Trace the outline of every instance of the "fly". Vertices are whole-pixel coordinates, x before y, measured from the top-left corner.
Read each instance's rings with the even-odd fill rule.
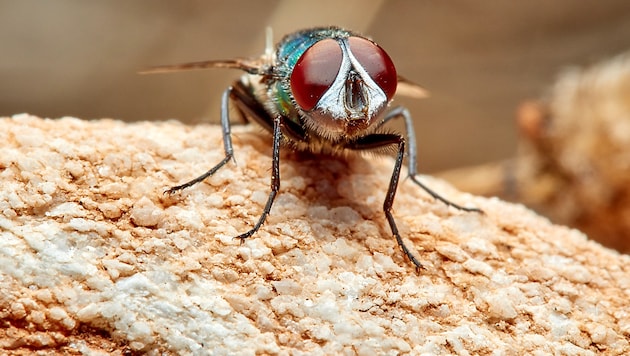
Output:
[[[269,31],[265,54],[256,59],[215,60],[154,67],[141,73],[153,73],[212,68],[228,68],[244,70],[245,74],[224,91],[221,101],[221,123],[225,157],[215,166],[195,179],[168,189],[166,193],[171,194],[197,184],[216,172],[232,159],[233,151],[230,128],[229,102],[233,102],[244,115],[273,134],[271,190],[261,216],[250,230],[236,237],[243,241],[256,233],[266,220],[280,187],[280,146],[287,146],[292,149],[320,153],[337,154],[345,151],[382,150],[393,146],[397,151],[394,167],[383,206],[384,212],[393,234],[402,251],[418,269],[423,267],[403,241],[391,212],[405,154],[408,154],[408,174],[410,179],[435,199],[459,210],[482,213],[480,209],[461,206],[446,199],[423,184],[416,178],[416,141],[410,112],[402,106],[386,111],[396,92],[418,98],[426,96],[426,90],[398,76],[394,65],[388,54],[373,41],[357,33],[337,27],[323,27],[299,31],[285,36],[273,50]],[[387,122],[400,118],[404,120],[407,140],[403,135],[387,132],[382,129]]]

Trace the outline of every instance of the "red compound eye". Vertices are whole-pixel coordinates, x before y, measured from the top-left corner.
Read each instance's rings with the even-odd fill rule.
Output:
[[[391,100],[396,91],[397,83],[397,75],[395,67],[389,55],[380,47],[374,43],[366,39],[358,37],[350,37],[348,40],[351,52],[374,81],[384,92],[388,100]]]
[[[339,71],[342,60],[342,53],[340,45],[334,39],[325,39],[316,43],[304,52],[297,62],[290,77],[290,84],[292,93],[298,105],[304,110],[308,111],[312,110],[334,81]]]

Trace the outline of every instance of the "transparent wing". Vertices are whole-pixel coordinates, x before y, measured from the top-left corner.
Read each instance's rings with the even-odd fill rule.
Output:
[[[164,65],[147,68],[139,72],[139,74],[148,74],[165,73],[183,71],[208,69],[213,68],[218,68],[239,69],[252,74],[260,74],[262,66],[262,62],[258,60],[242,59],[230,59],[228,60],[212,60],[186,63],[170,65]]]
[[[418,99],[427,98],[430,94],[428,90],[417,84],[412,82],[401,76],[398,76],[398,83],[397,87],[396,94]]]

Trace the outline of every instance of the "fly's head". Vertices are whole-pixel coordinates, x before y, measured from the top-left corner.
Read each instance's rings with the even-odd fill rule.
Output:
[[[356,137],[367,133],[378,122],[379,118],[396,92],[397,82],[396,70],[392,61],[386,52],[379,46],[370,40],[351,33],[346,33],[318,40],[303,52],[295,64],[289,78],[290,90],[295,102],[299,108],[306,126],[320,135],[332,140]]]

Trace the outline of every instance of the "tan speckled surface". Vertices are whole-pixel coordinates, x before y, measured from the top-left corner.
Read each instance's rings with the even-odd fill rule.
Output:
[[[576,231],[553,225],[521,206],[459,193],[440,181],[424,177],[428,185],[457,202],[481,207],[487,214],[461,213],[432,200],[409,181],[401,182],[394,213],[402,233],[426,269],[417,273],[395,244],[381,210],[393,162],[388,158],[336,158],[283,153],[281,164],[282,188],[270,217],[258,234],[241,245],[231,238],[249,228],[261,212],[269,187],[270,139],[255,128],[233,128],[237,166],[232,163],[201,185],[170,197],[162,195],[163,189],[196,176],[223,158],[218,126],[187,127],[176,122],[126,124],[115,121],[47,120],[21,115],[0,120],[0,319],[0,351],[25,354],[35,350],[71,354],[96,352],[120,354],[127,350],[160,351],[175,354],[307,354],[493,353],[623,354],[630,352],[630,257],[603,248]]]

